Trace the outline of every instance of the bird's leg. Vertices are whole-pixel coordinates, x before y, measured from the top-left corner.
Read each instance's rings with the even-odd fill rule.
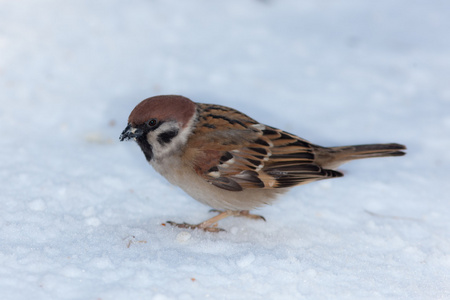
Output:
[[[242,210],[238,211],[230,211],[230,215],[232,216],[239,217],[244,217],[256,220],[261,220],[266,221],[266,219],[262,216],[260,215],[250,214],[249,210]],[[222,211],[214,209],[211,209],[210,212],[214,212],[221,213]]]

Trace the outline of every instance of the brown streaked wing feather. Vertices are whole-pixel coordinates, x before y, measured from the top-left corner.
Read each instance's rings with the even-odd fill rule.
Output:
[[[326,178],[342,176],[338,171],[325,170],[315,163],[314,145],[289,133],[274,128],[259,124],[254,120],[235,110],[216,105],[198,104],[203,111],[197,125],[197,129],[202,134],[194,134],[190,141],[190,147],[197,149],[194,161],[194,167],[197,173],[210,183],[220,188],[232,191],[239,191],[245,188],[284,188]]]
[[[307,141],[289,133],[273,128],[266,126],[266,130],[263,130],[264,138],[268,138],[273,145],[271,148],[272,154],[262,171],[266,174],[275,178],[275,184],[270,177],[269,182],[273,184],[271,188],[285,188],[327,178],[339,177],[344,175],[338,171],[323,169],[316,161],[316,150],[318,146],[312,144]]]
[[[196,129],[190,140],[187,148],[196,149],[194,157],[194,168],[197,173],[210,183],[224,189],[234,191],[239,191],[244,188],[259,187],[263,187],[263,183],[259,179],[251,163],[243,157],[236,156],[236,151],[248,145],[260,135],[260,132],[251,126],[258,123],[249,117],[233,109],[217,105],[203,104],[197,104],[200,112],[198,121],[196,125]]]

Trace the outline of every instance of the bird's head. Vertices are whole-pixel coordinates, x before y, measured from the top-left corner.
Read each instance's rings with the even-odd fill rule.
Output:
[[[153,159],[162,159],[166,156],[182,149],[192,131],[196,117],[196,104],[187,98],[181,96],[171,95],[163,95],[145,99],[136,106],[131,113],[128,119],[128,124],[120,136],[120,141],[134,139],[138,144],[149,162]]]

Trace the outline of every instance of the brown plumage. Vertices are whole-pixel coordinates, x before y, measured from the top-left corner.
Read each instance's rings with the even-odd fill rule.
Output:
[[[405,146],[393,143],[331,147],[318,146],[292,134],[263,124],[234,109],[218,105],[195,103],[184,97],[178,96],[159,96],[143,100],[131,113],[127,127],[122,134],[121,139],[134,138],[140,146],[149,162],[172,183],[179,186],[195,199],[223,212],[218,216],[197,225],[174,224],[181,227],[200,228],[211,231],[218,231],[212,224],[229,215],[241,215],[256,218],[247,211],[271,202],[279,194],[285,192],[288,188],[318,180],[344,176],[341,172],[335,170],[339,165],[355,159],[404,155]]]
[[[261,125],[251,118],[235,110],[216,105],[198,104],[199,110],[208,114],[201,114],[195,130],[187,146],[201,150],[195,158],[195,166],[196,172],[214,185],[232,191],[239,191],[245,188],[263,188],[268,189],[289,187],[323,179],[343,176],[343,174],[333,169],[350,160],[373,157],[394,156],[404,155],[405,146],[397,144],[383,144],[361,145],[328,148],[315,145],[294,135],[272,127]]]

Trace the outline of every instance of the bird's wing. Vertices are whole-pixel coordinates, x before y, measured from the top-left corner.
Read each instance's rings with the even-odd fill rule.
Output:
[[[327,178],[343,176],[337,171],[324,169],[315,162],[315,153],[314,149],[318,147],[292,134],[259,123],[233,109],[231,117],[228,110],[225,116],[221,106],[213,105],[210,114],[201,118],[197,125],[197,131],[190,140],[190,148],[195,150],[193,157],[193,166],[196,172],[210,183],[225,190],[236,191],[251,188],[262,188],[266,189],[285,188]]]

